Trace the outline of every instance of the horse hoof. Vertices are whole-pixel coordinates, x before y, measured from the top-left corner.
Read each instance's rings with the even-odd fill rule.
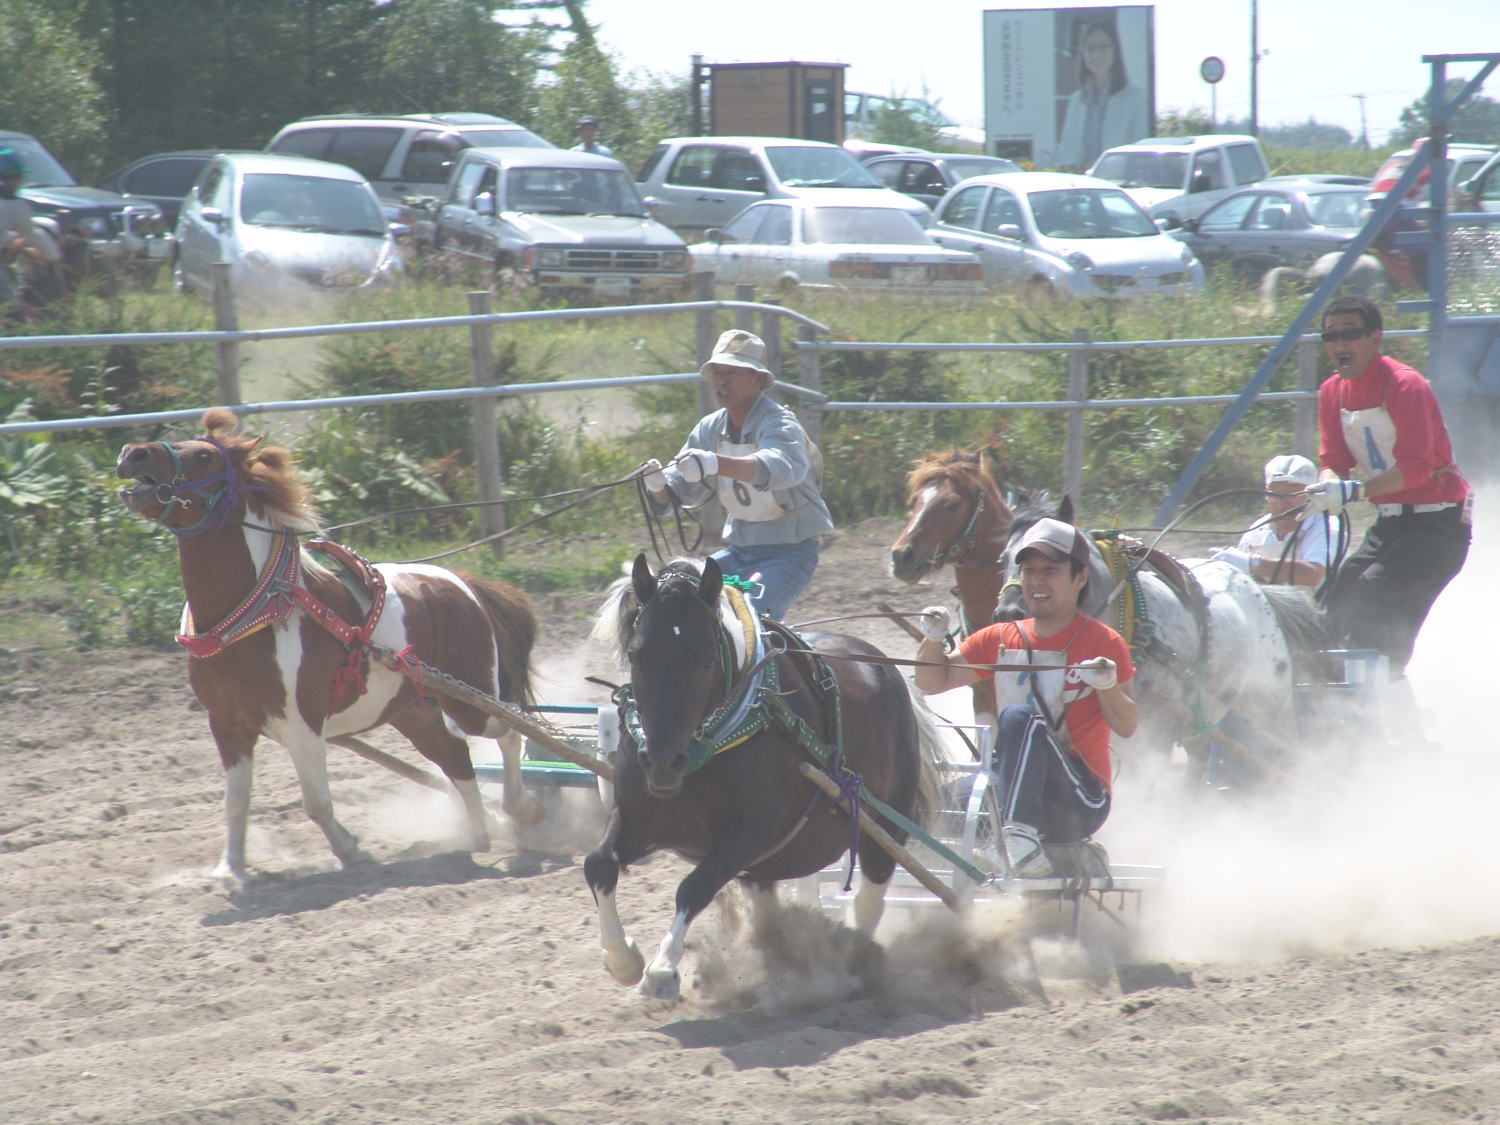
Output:
[[[654,969],[644,975],[637,987],[638,994],[645,997],[657,999],[680,1000],[680,975],[676,969]]]
[[[371,865],[376,862],[373,856],[361,848],[356,848],[353,852],[338,857],[342,868],[346,870],[363,865]]]
[[[535,798],[528,795],[524,800],[517,801],[512,805],[505,805],[504,810],[511,819],[517,824],[530,827],[541,824],[546,819],[546,811],[542,803]]]
[[[632,986],[642,981],[645,963],[637,945],[633,939],[627,939],[624,951],[606,951],[605,962],[607,970],[621,985]]]
[[[210,872],[210,879],[227,890],[243,890],[249,882],[249,874],[245,868],[232,866],[222,861]]]

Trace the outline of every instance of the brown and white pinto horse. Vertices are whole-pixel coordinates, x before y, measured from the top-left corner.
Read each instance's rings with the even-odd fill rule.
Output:
[[[962,607],[964,632],[976,631],[992,623],[1003,580],[1002,560],[1013,516],[984,462],[983,453],[954,450],[949,454],[933,453],[915,466],[908,478],[907,522],[891,548],[891,573],[897,578],[913,585],[949,564],[954,568],[956,584],[954,590]],[[986,685],[975,685],[974,702],[978,722],[993,721],[993,694]]]
[[[288,451],[237,435],[238,422],[228,410],[211,409],[203,417],[204,436],[189,441],[126,443],[118,457],[117,476],[135,481],[120,492],[130,512],[161,524],[178,535],[179,563],[187,600],[181,642],[188,649],[190,686],[205,709],[226,775],[224,853],[215,874],[240,883],[247,878],[245,847],[255,744],[263,734],[287,748],[297,771],[304,807],[343,866],[369,858],[334,816],[326,769],[326,742],[390,723],[451,780],[466,812],[470,846],[483,851],[490,841],[467,739],[472,735],[498,738],[505,756],[504,809],[524,824],[540,820],[541,806],[521,785],[519,734],[475,709],[446,698],[426,699],[410,680],[366,659],[364,643],[410,655],[504,701],[529,703],[535,620],[524,594],[509,585],[461,575],[428,565],[369,564],[335,546],[315,553],[298,540],[318,528]]]

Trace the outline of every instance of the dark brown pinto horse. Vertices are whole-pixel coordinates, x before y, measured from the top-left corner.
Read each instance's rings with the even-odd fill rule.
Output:
[[[953,451],[947,454],[933,453],[914,467],[908,478],[907,522],[891,548],[891,574],[912,585],[951,564],[954,569],[957,595],[963,611],[965,633],[991,625],[1003,581],[1002,559],[1010,531],[1012,512],[1001,496],[980,452]],[[977,721],[993,723],[993,694],[986,685],[975,685],[974,700]]]
[[[334,816],[326,773],[326,741],[391,724],[452,781],[466,811],[472,848],[488,848],[488,831],[466,735],[500,738],[505,760],[505,810],[527,824],[540,819],[540,806],[521,786],[519,735],[473,708],[448,700],[424,700],[408,679],[366,659],[360,643],[409,652],[421,661],[503,700],[528,703],[535,621],[524,595],[507,584],[467,578],[435,566],[385,564],[369,568],[365,590],[339,577],[344,565],[300,546],[298,537],[316,531],[315,516],[287,451],[236,435],[237,421],[229,411],[214,408],[203,415],[204,436],[189,441],[128,443],[118,456],[117,475],[136,482],[120,490],[129,511],[166,527],[178,536],[180,570],[187,597],[183,643],[189,650],[190,686],[205,709],[226,775],[226,841],[216,875],[241,883],[247,878],[245,850],[254,748],[262,734],[287,747],[296,768],[305,809],[344,866],[368,857]]]
[[[636,559],[632,578],[619,580],[599,615],[595,636],[615,644],[631,668],[631,685],[622,698],[622,740],[616,763],[615,802],[602,842],[585,860],[584,873],[597,902],[606,967],[617,980],[650,996],[677,997],[685,934],[691,922],[727,883],[739,877],[757,911],[772,908],[775,882],[809,875],[832,863],[850,846],[850,819],[798,771],[813,755],[755,687],[743,695],[768,721],[738,745],[730,741],[743,727],[733,718],[727,728],[710,723],[727,700],[733,717],[749,670],[771,663],[779,680],[763,684],[767,695],[790,709],[824,744],[839,741],[843,765],[861,777],[866,790],[915,822],[936,805],[936,731],[899,672],[888,664],[833,659],[839,653],[880,660],[880,651],[850,635],[805,633],[806,647],[829,655],[825,667],[837,683],[842,719],[836,724],[815,665],[806,655],[761,650],[765,639],[736,607],[715,561],[674,560],[653,576],[643,555]],[[675,918],[649,969],[619,920],[614,896],[621,869],[658,850],[673,850],[697,864],[677,889]],[[878,922],[895,861],[866,837],[857,846],[862,877],[855,904],[856,925],[869,934]],[[905,830],[878,817],[896,839],[905,840]],[[733,747],[712,753],[719,741]]]

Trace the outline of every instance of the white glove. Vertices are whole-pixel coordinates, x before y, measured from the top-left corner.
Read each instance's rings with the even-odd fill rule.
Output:
[[[1237,547],[1226,547],[1211,552],[1211,558],[1226,563],[1247,574],[1251,573],[1251,568],[1254,556],[1248,551]]]
[[[1117,685],[1117,668],[1115,662],[1108,658],[1100,656],[1078,664],[1081,682],[1099,692],[1111,689]]]
[[[639,470],[640,476],[647,489],[653,493],[661,492],[667,490],[667,482],[660,462],[653,458],[642,463]]]
[[[680,455],[676,462],[678,471],[684,480],[689,483],[700,483],[705,477],[718,475],[718,456],[713,452],[695,449],[689,449]]]
[[[1303,491],[1308,505],[1299,512],[1297,518],[1299,522],[1310,515],[1325,513],[1338,513],[1347,505],[1363,498],[1364,488],[1362,482],[1351,480],[1325,480],[1309,486]]]
[[[942,640],[957,630],[957,623],[951,611],[946,606],[935,605],[924,608],[917,620],[917,626],[925,638],[936,640]]]

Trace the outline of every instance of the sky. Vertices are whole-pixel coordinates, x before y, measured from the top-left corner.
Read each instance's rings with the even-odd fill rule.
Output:
[[[925,91],[956,123],[983,125],[982,14],[986,9],[1070,7],[1074,4],[961,0],[766,0],[732,5],[719,0],[589,0],[586,9],[603,45],[618,56],[625,70],[686,73],[695,52],[707,62],[845,62],[845,89],[919,96]],[[1402,109],[1425,94],[1432,77],[1422,55],[1500,52],[1500,0],[1258,0],[1259,118],[1262,126],[1317,120],[1343,126],[1358,138],[1363,108],[1372,145],[1384,144]],[[1227,71],[1217,90],[1217,116],[1248,119],[1250,106],[1251,0],[1158,0],[1155,5],[1157,109],[1214,108],[1212,90],[1199,76],[1199,65],[1208,55],[1223,58]],[[1449,64],[1449,77],[1474,75],[1477,65]],[[1499,71],[1480,92],[1500,101]]]

